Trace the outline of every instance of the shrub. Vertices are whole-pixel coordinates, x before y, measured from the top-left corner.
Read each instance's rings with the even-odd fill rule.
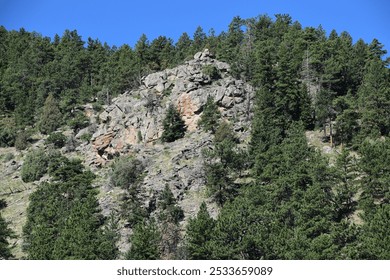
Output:
[[[0,127],[0,147],[9,147],[14,146],[16,134],[14,129],[7,127]]]
[[[111,182],[114,186],[123,188],[124,189],[129,189],[139,181],[141,177],[144,167],[142,163],[137,159],[130,157],[122,157],[117,159],[114,163],[112,167]]]
[[[143,139],[142,135],[141,130],[138,130],[137,135],[137,142],[140,143],[144,140]]]
[[[173,87],[174,89],[174,84],[171,84],[168,88],[164,89],[162,93],[163,96],[170,96],[172,92]]]
[[[177,205],[177,201],[172,192],[166,184],[164,191],[160,194],[159,199],[159,207],[161,211],[160,218],[163,220],[169,221],[175,223],[173,224],[178,224],[184,217],[184,213],[180,206]]]
[[[50,144],[51,144],[56,148],[62,148],[65,144],[67,140],[67,137],[63,134],[60,132],[54,132],[56,133],[51,133],[48,137],[45,142],[47,145]]]
[[[81,112],[80,112],[76,114],[75,117],[68,121],[68,125],[75,131],[78,131],[84,128],[89,126],[89,119]]]
[[[92,134],[90,133],[83,133],[85,134],[81,135],[80,140],[82,140],[84,142],[89,142],[91,140],[92,136]]]
[[[219,72],[217,68],[213,65],[205,65],[202,69],[202,73],[206,76],[207,76],[212,80],[216,80],[220,78],[221,77]]]
[[[20,131],[17,135],[15,139],[15,148],[18,150],[25,150],[27,148],[28,144],[28,140],[29,136],[27,132],[23,131]]]
[[[28,153],[25,158],[21,171],[21,177],[24,182],[30,182],[38,180],[47,172],[48,165],[49,163],[49,159],[44,150],[42,149],[38,149],[40,150],[34,150]]]
[[[0,210],[1,210],[7,207],[7,203],[4,199],[0,199]]]

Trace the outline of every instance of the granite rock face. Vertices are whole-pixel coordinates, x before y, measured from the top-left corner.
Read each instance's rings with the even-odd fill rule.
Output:
[[[98,117],[99,125],[91,140],[95,156],[90,163],[100,165],[104,164],[116,155],[126,153],[135,148],[141,149],[152,145],[158,141],[162,133],[162,123],[167,108],[172,103],[180,112],[189,132],[199,131],[197,125],[201,115],[208,96],[212,96],[216,101],[223,118],[229,120],[234,118],[235,130],[240,131],[248,131],[248,121],[251,117],[253,96],[253,89],[247,84],[239,80],[235,80],[230,74],[230,66],[213,58],[212,54],[207,50],[195,54],[193,59],[178,67],[151,74],[143,78],[143,83],[139,89],[127,92],[112,100],[112,104],[106,108]],[[212,67],[218,72],[218,78],[210,77],[204,69]]]
[[[145,175],[142,182],[140,197],[146,206],[153,201],[167,184],[175,195],[185,214],[184,225],[189,217],[193,217],[197,212],[200,205],[204,200],[208,201],[209,210],[213,216],[217,216],[217,207],[208,199],[204,189],[205,183],[202,149],[212,148],[213,135],[198,128],[198,122],[201,117],[208,95],[213,97],[224,120],[231,122],[240,140],[245,143],[249,136],[254,94],[253,88],[242,81],[234,79],[230,73],[230,66],[226,63],[216,60],[208,50],[194,54],[194,59],[177,67],[148,75],[142,79],[142,84],[138,89],[127,92],[113,99],[111,105],[105,107],[103,111],[96,118],[95,131],[89,144],[80,147],[82,153],[86,155],[86,163],[92,167],[97,168],[105,166],[117,156],[126,155],[132,155],[145,163]],[[185,137],[170,143],[161,143],[160,138],[163,131],[163,121],[167,110],[170,104],[174,105],[181,114],[187,128]],[[103,185],[101,202],[104,212],[109,213],[111,209],[117,208],[118,202],[111,198],[112,188]],[[123,245],[129,232],[124,229]],[[119,246],[123,252],[128,248]]]

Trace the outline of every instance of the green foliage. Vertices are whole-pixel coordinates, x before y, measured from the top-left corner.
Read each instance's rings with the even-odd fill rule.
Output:
[[[25,30],[8,31],[0,26],[0,107],[1,115],[0,146],[23,149],[27,143],[25,135],[15,133],[33,125],[46,134],[53,132],[65,122],[76,132],[89,125],[88,118],[80,111],[81,105],[94,99],[96,104],[109,104],[114,96],[141,85],[143,76],[176,65],[207,46],[218,59],[231,64],[231,75],[257,87],[249,152],[239,149],[231,127],[223,123],[217,131],[219,115],[213,99],[209,96],[199,125],[215,134],[213,149],[205,153],[205,168],[208,190],[221,208],[219,216],[215,222],[208,216],[206,207],[202,206],[197,218],[190,221],[187,231],[189,258],[240,259],[309,259],[388,258],[388,248],[389,156],[389,71],[383,45],[375,38],[369,45],[362,40],[355,41],[347,32],[332,31],[328,37],[322,28],[303,27],[288,15],[279,14],[273,19],[265,15],[248,19],[234,18],[226,31],[216,35],[212,29],[207,36],[201,27],[197,28],[192,39],[184,32],[175,46],[170,38],[159,36],[151,42],[143,34],[133,49],[129,46],[112,47],[90,38],[85,43],[77,32],[68,30],[53,40]],[[51,151],[38,150],[27,155],[22,170],[22,180],[27,181],[37,180],[47,171],[52,178],[51,184],[42,184],[32,196],[25,231],[25,244],[28,257],[34,259],[73,258],[92,259],[117,257],[115,220],[105,221],[99,214],[95,191],[91,186],[94,175],[83,169],[79,161],[69,160]],[[181,215],[171,194],[164,191],[160,204],[162,218],[158,233],[156,224],[145,222],[156,207],[152,204],[146,208],[140,200],[139,182],[144,168],[133,159],[113,164],[112,184],[125,189],[121,215],[134,230],[134,242],[129,257],[139,259],[174,258],[180,238],[177,223]],[[312,129],[314,124],[324,128],[324,139],[345,147],[332,166],[318,153],[307,146],[304,129]],[[178,111],[171,104],[164,121],[163,142],[172,142],[184,136],[186,128]],[[222,74],[214,65],[207,65],[201,71],[211,81],[220,78]],[[358,209],[362,212],[363,225],[356,227],[351,221]],[[67,151],[75,150],[75,139],[68,139]],[[159,101],[150,97],[147,109],[153,109]],[[248,176],[252,184],[242,184],[241,176]],[[345,146],[356,149],[356,158],[346,150]],[[170,87],[162,93],[170,95]]]
[[[219,119],[221,115],[218,109],[218,107],[215,103],[213,97],[209,96],[208,95],[206,103],[204,107],[203,113],[199,122],[198,125],[207,131],[212,131],[210,132],[215,133],[216,129],[218,126]]]
[[[68,121],[68,125],[75,131],[79,131],[79,130],[89,126],[89,120],[82,112],[78,112],[75,116]]]
[[[163,220],[171,222],[177,225],[184,217],[184,213],[180,206],[177,205],[177,201],[172,192],[169,188],[167,184],[163,191],[160,195],[159,197],[158,208],[159,206],[161,212],[160,217]]]
[[[388,135],[390,131],[390,90],[389,84],[390,86],[389,70],[383,67],[383,62],[377,59],[376,59],[368,63],[366,72],[363,79],[363,82],[358,92],[359,100],[359,108],[362,115],[361,121],[362,133],[365,136],[369,136]]]
[[[52,145],[56,148],[61,148],[65,145],[67,138],[65,135],[60,132],[54,132],[49,135],[45,142],[48,145]]]
[[[3,208],[7,207],[7,204],[5,200],[4,199],[0,199],[0,210],[5,209]]]
[[[336,216],[336,220],[340,221],[344,218],[348,217],[356,208],[356,202],[354,198],[358,190],[359,184],[358,176],[359,176],[358,170],[357,159],[352,156],[348,150],[344,149],[341,153],[337,158],[332,173],[335,180],[335,184],[333,188],[334,194],[334,204]]]
[[[0,147],[9,147],[14,146],[16,135],[16,131],[13,129],[9,127],[4,126],[0,126]]]
[[[140,143],[144,140],[143,139],[142,135],[141,130],[138,130],[137,133],[137,142]]]
[[[0,212],[0,260],[5,259],[9,259],[13,257],[12,253],[11,252],[11,248],[12,248],[9,242],[9,238],[11,238],[15,236],[13,231],[9,228],[9,224],[5,221]]]
[[[390,225],[390,204],[383,204],[385,205],[378,206],[371,210],[375,211],[372,216],[368,219],[366,221],[362,228],[362,233],[360,237],[361,246],[359,249],[359,254],[358,258],[362,259],[379,260],[386,260],[390,259],[390,242],[390,238],[388,233]]]
[[[130,238],[131,248],[126,254],[126,259],[131,260],[156,260],[160,259],[160,251],[159,247],[160,239],[160,234],[156,225],[153,221],[149,222],[145,222],[145,221],[136,225]]]
[[[57,104],[57,102],[55,99],[53,94],[49,94],[45,102],[42,110],[42,114],[39,121],[38,127],[41,133],[48,134],[55,131],[61,124],[62,116]]]
[[[20,131],[17,135],[15,141],[15,148],[18,150],[24,150],[26,149],[28,145],[29,133],[28,133],[25,131]]]
[[[99,204],[96,198],[97,192],[91,185],[94,175],[89,171],[85,171],[80,161],[63,158],[53,171],[53,183],[43,183],[30,197],[30,203],[27,212],[27,221],[23,229],[24,241],[24,247],[29,259],[114,259],[117,255],[115,244],[115,225],[108,231],[102,229],[103,219],[100,213]]]
[[[81,135],[80,140],[84,141],[85,142],[89,142],[91,140],[92,136],[92,134],[90,133],[83,133],[85,134]]]
[[[185,123],[184,122],[181,117],[180,113],[176,110],[172,103],[170,104],[165,117],[163,121],[163,128],[164,130],[162,134],[161,139],[163,142],[172,142],[183,137],[184,137],[186,129]]]
[[[161,239],[159,244],[160,246],[161,258],[174,259],[177,257],[177,253],[178,245],[181,239],[179,223],[184,217],[184,213],[180,206],[177,203],[177,201],[167,184],[164,190],[160,193],[157,205],[159,213],[158,218],[159,224],[159,228]]]
[[[21,170],[21,177],[24,182],[30,182],[38,180],[47,172],[47,170],[49,163],[49,159],[47,155],[44,150],[40,149],[36,149],[38,150],[33,150],[26,155]]]
[[[244,153],[237,148],[237,140],[233,133],[233,129],[231,125],[223,121],[219,126],[215,133],[214,142],[214,150],[210,151],[204,151],[205,159],[205,168],[207,179],[207,183],[206,185],[210,194],[219,205],[221,206],[227,201],[235,196],[238,186],[234,183],[235,179],[239,177],[240,173],[244,166],[243,158]]]
[[[215,223],[214,219],[211,218],[207,209],[205,202],[200,205],[200,208],[195,218],[190,218],[186,228],[186,237],[185,237],[187,256],[189,260],[202,260],[211,259],[213,251],[210,242],[213,236]]]
[[[389,203],[390,199],[390,141],[387,137],[386,140],[366,141],[361,145],[360,150],[361,155],[360,166],[362,174],[362,186],[363,190],[362,199],[362,206],[367,215],[373,210],[375,209],[374,205],[384,205]]]
[[[202,71],[203,75],[207,76],[208,77],[212,80],[217,80],[221,78],[221,76],[217,68],[213,65],[205,65],[204,67],[203,65]]]
[[[113,163],[111,176],[110,178],[111,182],[115,187],[119,187],[127,190],[137,185],[142,177],[142,175],[144,168],[143,164],[137,159],[130,157],[120,157]]]

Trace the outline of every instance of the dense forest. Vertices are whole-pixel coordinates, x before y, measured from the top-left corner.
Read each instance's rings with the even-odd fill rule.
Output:
[[[33,149],[25,157],[21,172],[23,182],[37,181],[46,173],[51,181],[42,183],[31,196],[23,232],[23,249],[29,259],[144,259],[390,259],[390,74],[384,46],[376,39],[369,43],[354,39],[346,32],[338,33],[334,30],[327,34],[323,28],[303,27],[288,15],[280,14],[272,18],[265,15],[248,19],[234,18],[224,33],[216,34],[212,29],[207,33],[199,26],[191,38],[186,32],[175,42],[163,35],[151,41],[143,34],[133,48],[128,45],[113,47],[89,37],[85,43],[76,31],[66,30],[63,35],[50,38],[26,30],[9,31],[0,26],[0,147],[14,147],[18,150],[28,149],[33,141],[30,136],[38,132],[47,136],[50,149]],[[199,126],[213,135],[214,150],[205,152],[206,187],[210,197],[220,208],[216,219],[209,215],[207,203],[202,203],[197,214],[189,219],[183,234],[179,234],[183,213],[168,187],[161,193],[153,210],[147,209],[135,194],[142,178],[142,165],[133,159],[119,159],[112,167],[112,184],[126,190],[128,203],[117,214],[126,219],[133,231],[129,241],[131,246],[125,256],[120,256],[116,243],[118,239],[118,219],[115,213],[105,218],[101,213],[94,184],[95,175],[84,167],[81,161],[63,156],[57,149],[72,141],[56,130],[66,126],[75,131],[88,126],[88,119],[80,108],[89,102],[97,112],[110,103],[113,98],[141,85],[142,77],[154,72],[178,66],[206,47],[217,59],[231,64],[231,72],[234,77],[252,85],[256,92],[250,143],[243,147],[235,136],[230,124],[222,120],[212,98],[208,98]],[[174,108],[169,107],[161,142],[172,142],[184,136],[185,127]],[[330,159],[309,144],[304,132],[314,130],[323,132],[323,140],[339,151],[337,157]],[[0,214],[0,259],[13,258],[9,241],[15,234]],[[160,215],[151,217],[149,212],[157,210]],[[0,200],[1,209],[7,207],[7,202]],[[211,77],[218,74],[209,69]],[[245,175],[246,180],[237,180]]]

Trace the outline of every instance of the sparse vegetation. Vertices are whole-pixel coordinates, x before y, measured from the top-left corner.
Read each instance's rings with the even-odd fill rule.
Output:
[[[26,155],[21,171],[21,177],[24,182],[30,182],[38,180],[45,174],[46,174],[49,163],[49,159],[47,156],[46,152],[42,149],[38,149],[30,152]]]
[[[207,76],[212,80],[217,80],[221,78],[221,76],[218,69],[213,65],[204,65],[202,69],[202,73],[206,76]]]
[[[137,159],[130,157],[120,157],[114,162],[112,166],[112,170],[110,179],[112,184],[116,187],[119,187],[127,190],[138,183],[142,175],[144,168],[143,164]]]
[[[48,145],[52,145],[56,148],[62,148],[65,144],[67,140],[67,137],[63,134],[60,132],[53,132],[55,133],[51,133],[46,140],[46,144]]]

